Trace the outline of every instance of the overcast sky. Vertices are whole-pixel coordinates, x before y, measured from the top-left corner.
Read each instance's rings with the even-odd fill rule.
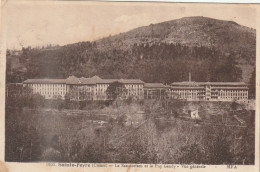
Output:
[[[6,34],[6,40],[7,48],[12,49],[21,49],[22,46],[29,46],[34,47],[49,44],[56,44],[63,45],[83,41],[90,41],[98,39],[108,35],[112,35],[130,30],[138,27],[170,20],[191,16],[200,16],[209,17],[217,19],[230,20],[237,22],[239,24],[253,28],[256,28],[256,18],[255,10],[249,5],[219,5],[213,4],[209,5],[203,4],[188,4],[190,5],[167,3],[111,3],[103,2],[96,3],[82,2],[61,2],[57,1],[41,2],[8,2],[4,8],[4,23]]]

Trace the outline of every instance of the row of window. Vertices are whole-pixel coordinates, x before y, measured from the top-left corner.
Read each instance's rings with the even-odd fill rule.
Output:
[[[247,90],[211,90],[211,92],[247,92]],[[206,90],[172,90],[172,92],[179,92],[177,93],[182,92],[201,92]]]
[[[67,86],[64,84],[28,84],[28,86],[36,88],[47,87],[59,87],[62,88]]]
[[[217,97],[220,99],[247,99],[247,96],[241,97],[225,96]]]
[[[247,98],[247,95],[238,96],[232,95],[228,96],[229,95],[224,96],[209,96],[212,98],[229,99],[232,98],[230,99],[237,98]],[[201,96],[197,95],[194,95],[183,94],[179,95],[180,97],[181,98],[188,98],[189,99],[190,98],[195,99]]]
[[[125,87],[138,87],[142,88],[144,86],[141,84],[124,84]],[[105,88],[109,86],[109,84],[97,84],[98,89],[100,87]]]
[[[57,88],[36,88],[34,89],[38,91],[39,89],[40,91],[43,90],[41,91],[47,90],[52,91],[50,90],[57,91],[66,91],[66,90],[64,87],[63,89]]]
[[[67,93],[65,92],[53,92],[49,91],[51,92],[45,92],[37,91],[34,93],[39,93],[41,95],[64,95]]]
[[[222,96],[227,96],[225,95],[232,96],[247,96],[247,93],[243,93],[245,92],[241,93],[223,93],[225,94],[221,93],[218,95]]]
[[[213,96],[225,96],[240,97],[246,97],[249,95],[246,93],[234,93],[230,94],[232,93],[228,93],[226,94],[205,94],[208,96],[212,95]],[[185,93],[181,93],[178,95],[183,96],[196,96],[200,94],[189,93],[183,92]]]

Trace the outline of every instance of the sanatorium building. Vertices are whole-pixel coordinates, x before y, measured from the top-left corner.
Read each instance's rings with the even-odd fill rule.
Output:
[[[31,89],[34,94],[38,94],[42,95],[45,99],[54,99],[59,97],[64,100],[67,94],[71,100],[108,100],[108,97],[106,91],[110,84],[117,82],[121,83],[124,87],[124,93],[120,98],[125,99],[131,97],[138,99],[154,99],[152,98],[162,99],[169,98],[182,99],[190,101],[223,101],[246,100],[248,99],[248,88],[246,84],[242,82],[194,82],[190,80],[185,82],[175,82],[169,85],[165,85],[161,83],[146,83],[139,79],[102,79],[98,76],[94,76],[89,78],[83,78],[85,77],[78,78],[74,76],[71,76],[66,79],[28,79],[23,82],[23,87],[27,87]]]

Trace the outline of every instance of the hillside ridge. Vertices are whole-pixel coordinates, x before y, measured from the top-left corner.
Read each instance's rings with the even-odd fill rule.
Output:
[[[187,80],[186,76],[189,71],[193,71],[193,75],[196,81],[241,81],[248,82],[255,67],[256,49],[256,33],[255,29],[240,25],[232,21],[226,21],[199,16],[187,17],[139,27],[130,31],[90,42],[81,42],[57,47],[48,47],[48,49],[34,49],[24,48],[22,52],[16,56],[19,60],[19,64],[15,64],[18,60],[8,60],[11,67],[10,73],[7,71],[8,75],[22,75],[21,79],[46,77],[55,78],[62,78],[67,77],[72,74],[87,77],[94,75],[98,75],[105,78],[139,78],[149,82],[159,82],[168,83],[178,81]],[[204,66],[203,68],[193,69],[198,66]]]

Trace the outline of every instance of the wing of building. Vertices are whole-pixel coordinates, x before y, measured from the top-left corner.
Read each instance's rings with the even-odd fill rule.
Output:
[[[144,98],[147,99],[160,99],[169,98],[169,96],[170,86],[167,86],[161,83],[145,83],[144,86]]]
[[[246,84],[242,82],[194,82],[188,81],[190,82],[175,82],[171,84],[171,97],[196,101],[198,100],[217,101],[227,101],[240,100],[244,100],[248,99],[248,88]]]
[[[107,89],[110,84],[116,81],[123,84],[126,89],[125,98],[132,96],[138,99],[143,99],[143,90],[144,82],[139,79],[102,79],[98,76],[94,76],[90,78],[83,78],[85,77],[78,78],[74,76],[71,76],[66,79],[29,79],[23,82],[23,85],[28,87],[32,89],[33,94],[39,94],[43,96],[47,99],[53,99],[58,98],[65,99],[65,96],[69,96],[73,100],[107,100],[108,98],[106,92]]]

